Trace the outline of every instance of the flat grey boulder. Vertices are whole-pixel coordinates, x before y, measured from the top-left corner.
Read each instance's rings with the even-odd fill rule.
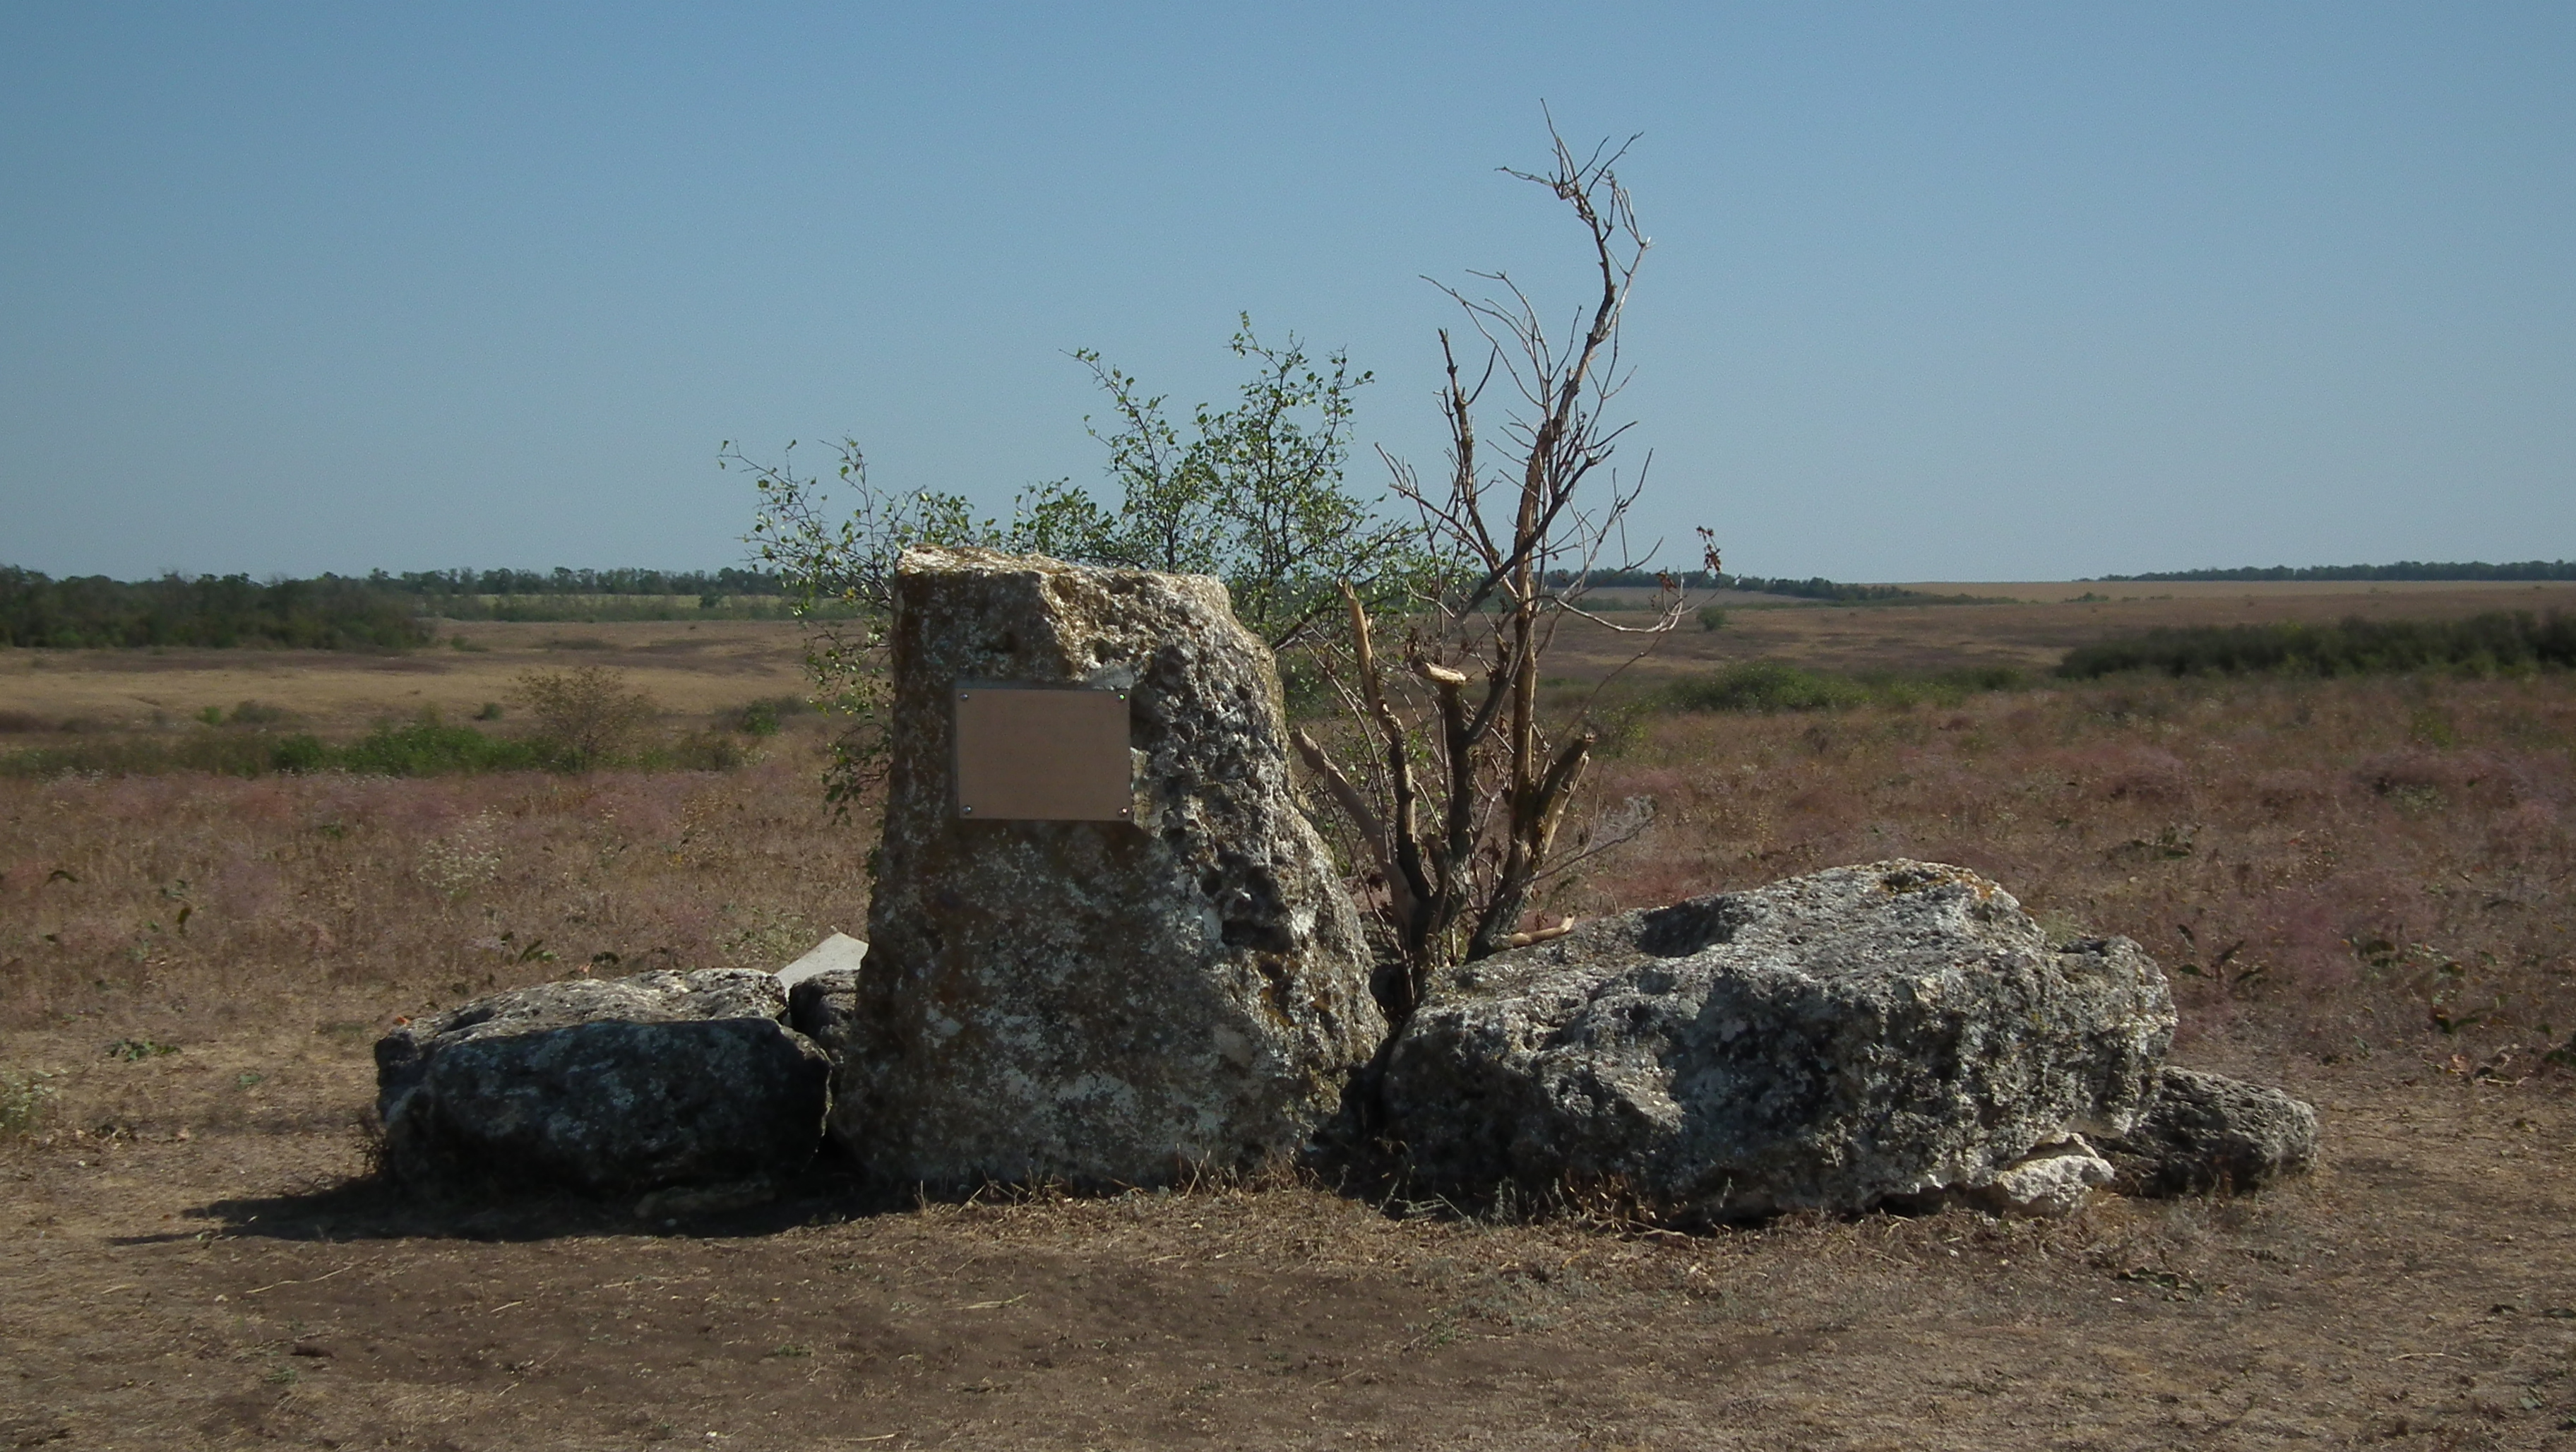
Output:
[[[2119,1172],[2116,1186],[2124,1193],[2148,1196],[2175,1196],[2224,1189],[2250,1191],[2311,1167],[2319,1144],[2318,1121],[2313,1107],[2284,1093],[2207,1072],[2166,1065],[2161,1071],[2153,1098],[2138,1125],[2103,1146]]]
[[[1677,1219],[1741,1219],[1797,1208],[1845,1210],[1990,1186],[2045,1146],[2129,1129],[2142,1113],[2176,1021],[2163,974],[2132,941],[2116,938],[2054,944],[2006,891],[1965,868],[1902,860],[1848,867],[1593,922],[1560,939],[1467,965],[1441,982],[1390,1051],[1383,1084],[1388,1125],[1419,1182],[1477,1193],[1502,1185],[1615,1184]],[[2037,1202],[2074,1195],[2099,1172],[2077,1164],[2040,1167],[2023,1189]]]
[[[912,549],[899,560],[892,627],[889,779],[865,963],[841,1040],[833,1131],[873,1173],[897,1181],[949,1184],[1058,1178],[1082,1184],[1162,1184],[1196,1166],[1237,1167],[1300,1151],[1385,1036],[1358,917],[1290,779],[1278,682],[1270,653],[1234,621],[1223,586],[1213,578],[1091,568],[975,550]],[[964,816],[954,779],[957,693],[970,685],[1123,690],[1131,800],[1124,820],[1014,820]]]
[[[830,1072],[822,1051],[782,1022],[786,999],[772,974],[716,968],[685,973],[662,971],[609,980],[567,980],[496,995],[397,1028],[375,1045],[387,1167],[406,1183],[567,1189],[605,1195],[751,1180],[802,1168],[821,1141]]]

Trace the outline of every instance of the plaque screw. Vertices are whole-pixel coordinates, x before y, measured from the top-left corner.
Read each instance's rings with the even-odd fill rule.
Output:
[[[970,693],[964,692],[960,692],[958,698],[960,701],[970,699]]]
[[[961,814],[966,815],[971,815],[973,809],[971,805],[961,805]]]

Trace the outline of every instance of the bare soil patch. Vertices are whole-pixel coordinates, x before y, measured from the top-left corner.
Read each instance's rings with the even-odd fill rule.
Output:
[[[360,1045],[281,1032],[80,1070],[79,1100],[133,1108],[0,1161],[0,1210],[13,1253],[0,1260],[0,1427],[19,1445],[714,1446],[2223,1447],[2310,1444],[2437,1448],[2562,1446],[2575,1411],[2576,1300],[2566,1163],[2576,1116],[2565,1088],[2349,1069],[2288,1076],[2323,1111],[2330,1157],[2312,1178],[2256,1199],[2104,1203],[2063,1224],[2004,1223],[1971,1213],[1793,1222],[1702,1238],[1564,1220],[1498,1225],[1400,1214],[1311,1187],[883,1208],[821,1173],[776,1205],[692,1225],[638,1225],[613,1206],[422,1206],[361,1183],[348,1111],[371,1087]],[[223,1105],[241,1074],[274,1072],[277,1089],[230,1121]],[[49,1059],[89,1044],[18,1043]]]

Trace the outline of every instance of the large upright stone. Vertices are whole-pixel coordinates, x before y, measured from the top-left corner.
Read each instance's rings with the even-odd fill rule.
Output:
[[[1384,1036],[1357,916],[1292,792],[1277,679],[1268,651],[1234,622],[1222,584],[1210,578],[1091,568],[975,550],[913,549],[899,561],[892,643],[891,762],[865,969],[842,1052],[833,1128],[868,1168],[885,1177],[941,1183],[1058,1177],[1081,1183],[1162,1183],[1190,1165],[1242,1166],[1296,1150],[1336,1107],[1347,1078]],[[953,781],[956,694],[962,682],[1125,690],[1135,796],[1132,821],[1018,821],[960,818]]]
[[[1389,1124],[1425,1185],[1481,1191],[1500,1185],[1615,1184],[1681,1218],[1728,1219],[1798,1208],[1858,1210],[1886,1201],[1985,1191],[2061,1213],[2111,1170],[2075,1136],[2128,1132],[2145,1113],[2176,1018],[2161,971],[2132,941],[2116,938],[2056,943],[1996,884],[1962,868],[1898,860],[1820,872],[1755,889],[1603,918],[1557,940],[1466,965],[1439,984],[1391,1051],[1383,1083]]]

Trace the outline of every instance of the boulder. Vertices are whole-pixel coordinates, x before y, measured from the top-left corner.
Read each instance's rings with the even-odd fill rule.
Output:
[[[600,1195],[749,1180],[802,1168],[821,1142],[830,1073],[823,1053],[781,1021],[787,1003],[773,974],[722,969],[556,982],[492,996],[395,1029],[375,1045],[388,1168],[405,1182],[566,1188]]]
[[[899,561],[892,628],[887,801],[869,924],[870,949],[838,1069],[833,1129],[866,1167],[890,1180],[947,1183],[1055,1177],[1083,1184],[1162,1184],[1192,1166],[1238,1167],[1299,1151],[1385,1036],[1359,920],[1291,784],[1278,682],[1270,653],[1233,620],[1223,586],[1213,578],[1091,568],[975,550],[910,549]],[[966,683],[1123,691],[1132,797],[1121,820],[1012,820],[965,816],[953,782],[958,688]]]
[[[1467,965],[1440,982],[1390,1051],[1383,1082],[1388,1125],[1424,1184],[1477,1193],[1501,1184],[1614,1184],[1678,1219],[1741,1219],[1800,1207],[1844,1210],[1989,1186],[2040,1148],[2079,1133],[2122,1133],[2141,1115],[2176,1019],[2163,975],[2135,943],[2114,937],[2053,944],[2008,893],[1965,868],[1890,860],[1602,919],[1559,939]]]
[[[2279,1091],[2196,1070],[2166,1065],[2160,1072],[2153,1097],[2139,1124],[2104,1145],[2119,1173],[2116,1185],[2125,1194],[2172,1196],[2222,1189],[2252,1191],[2286,1174],[2304,1171],[2314,1160],[2320,1134],[2314,1108]]]

